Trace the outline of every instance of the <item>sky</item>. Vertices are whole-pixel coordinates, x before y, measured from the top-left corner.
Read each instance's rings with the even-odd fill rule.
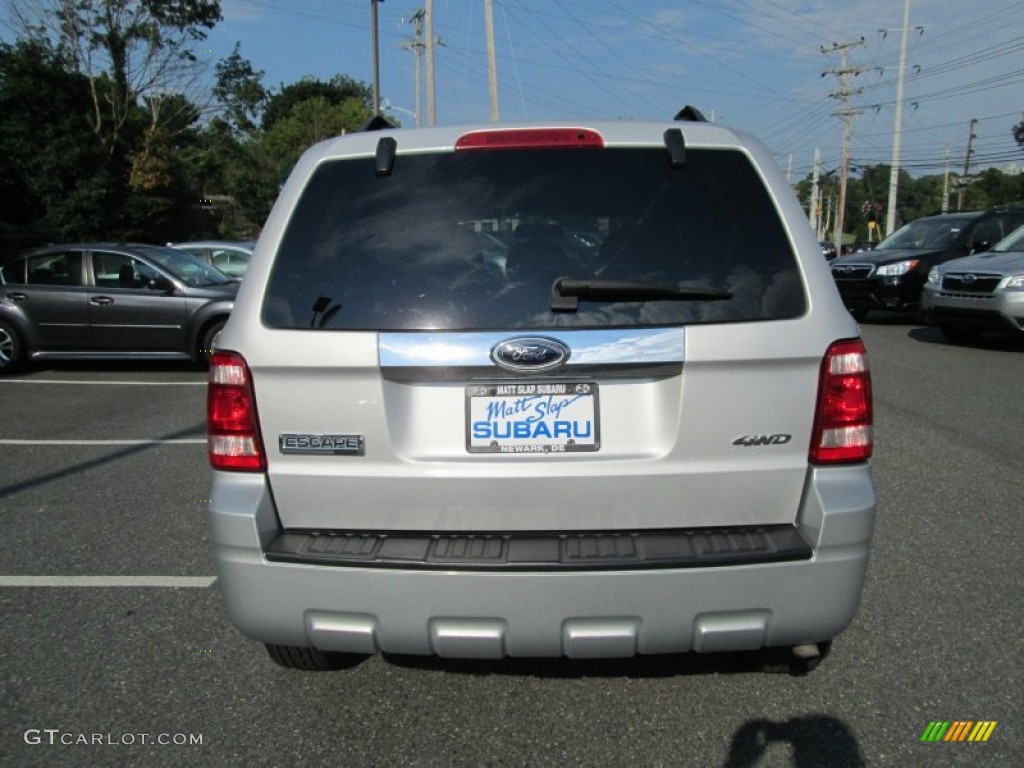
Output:
[[[904,1],[880,0],[493,0],[501,121],[581,122],[600,119],[669,119],[685,104],[693,104],[715,121],[752,131],[769,145],[781,167],[797,180],[810,173],[816,148],[821,150],[822,173],[840,167],[843,101],[828,96],[840,90],[841,56],[821,50],[848,43],[846,64],[853,89],[850,158],[853,167],[891,162]],[[914,176],[963,170],[972,118],[976,120],[970,171],[1024,165],[1024,154],[1012,137],[1012,127],[1024,119],[1024,0],[911,0],[900,164]],[[223,19],[195,51],[211,66],[229,55],[236,41],[267,87],[276,88],[307,76],[325,79],[340,73],[372,85],[371,0],[221,0]],[[439,125],[489,121],[484,0],[434,0],[436,111]],[[425,0],[382,0],[378,3],[381,95],[392,116],[408,126],[416,123],[415,55],[406,47],[415,34],[411,18]]]

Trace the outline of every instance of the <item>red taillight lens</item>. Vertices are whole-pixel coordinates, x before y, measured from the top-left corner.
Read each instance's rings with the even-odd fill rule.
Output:
[[[525,128],[517,129],[482,130],[464,134],[456,140],[455,150],[541,149],[548,148],[603,148],[604,144],[603,137],[594,130],[581,128]]]
[[[208,393],[207,422],[209,461],[214,469],[231,470],[264,471],[266,467],[265,456],[260,439],[251,376],[245,361],[239,354],[227,352],[216,352],[210,360]]]
[[[859,339],[833,343],[825,355],[820,374],[818,400],[809,458],[812,463],[821,464],[865,461],[871,456],[873,448],[873,418],[870,374],[865,347]]]

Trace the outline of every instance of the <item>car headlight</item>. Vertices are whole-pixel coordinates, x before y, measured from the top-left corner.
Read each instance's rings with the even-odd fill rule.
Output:
[[[937,266],[931,268],[928,274],[927,283],[934,285],[939,285],[942,280],[942,275],[940,270]]]
[[[1004,287],[1005,290],[1014,291],[1024,291],[1024,274],[1016,275],[1010,277]]]
[[[897,276],[906,274],[918,265],[919,260],[914,259],[899,262],[882,266],[877,269],[876,274],[880,276]]]

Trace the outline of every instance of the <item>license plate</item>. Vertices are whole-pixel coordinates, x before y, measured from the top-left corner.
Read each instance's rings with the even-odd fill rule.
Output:
[[[466,387],[466,407],[467,451],[477,453],[549,453],[599,450],[599,424],[598,389],[596,384],[576,382],[541,382],[471,385]]]

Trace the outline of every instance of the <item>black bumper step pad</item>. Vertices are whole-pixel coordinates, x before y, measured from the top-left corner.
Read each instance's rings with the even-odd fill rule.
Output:
[[[665,569],[716,567],[811,559],[814,551],[795,525],[636,531],[550,532],[503,532],[447,533],[287,530],[274,539],[264,552],[268,561],[317,565],[409,569],[488,571],[551,571]]]

